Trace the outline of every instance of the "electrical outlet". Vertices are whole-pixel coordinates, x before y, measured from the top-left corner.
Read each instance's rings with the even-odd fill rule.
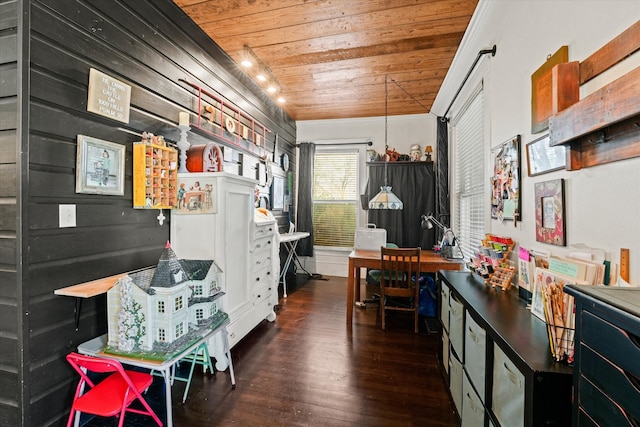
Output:
[[[59,227],[61,228],[76,227],[76,205],[72,204],[59,204]]]

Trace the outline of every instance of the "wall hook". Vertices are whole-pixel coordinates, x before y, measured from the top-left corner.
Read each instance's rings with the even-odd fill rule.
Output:
[[[163,210],[161,209],[159,209],[160,212],[158,216],[157,215],[157,219],[159,223],[159,225],[161,225],[162,226],[164,221],[166,218],[163,214]]]

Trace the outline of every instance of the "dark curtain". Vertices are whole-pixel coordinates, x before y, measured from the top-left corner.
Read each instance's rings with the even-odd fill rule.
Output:
[[[298,185],[298,202],[296,227],[297,231],[305,231],[310,233],[310,237],[305,239],[300,240],[296,248],[296,253],[301,256],[313,256],[313,246],[314,236],[312,216],[313,202],[313,176],[314,166],[315,144],[311,143],[301,143],[299,146],[299,155],[298,160],[299,164]]]
[[[432,162],[388,162],[387,167],[387,184],[392,187],[393,193],[400,198],[404,206],[403,210],[368,210],[368,222],[387,230],[387,242],[394,243],[401,247],[418,247],[431,250],[435,242],[435,230],[421,230],[421,216],[435,210],[435,180]],[[374,197],[385,183],[385,163],[368,163],[369,173],[369,182],[367,188],[368,201]]]
[[[449,214],[450,210],[449,189],[449,160],[448,156],[449,152],[448,135],[448,119],[441,117],[437,117],[437,124],[436,149],[436,206],[434,211],[434,215],[438,220],[446,225],[452,226],[452,219]]]

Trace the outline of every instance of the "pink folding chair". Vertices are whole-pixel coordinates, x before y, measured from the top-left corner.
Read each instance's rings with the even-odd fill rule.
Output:
[[[125,412],[132,412],[151,416],[158,425],[162,427],[162,423],[141,394],[151,385],[153,378],[151,374],[137,371],[125,370],[118,361],[108,359],[82,355],[75,353],[71,353],[66,356],[67,360],[78,373],[81,378],[76,389],[74,399],[68,421],[67,427],[71,427],[76,414],[85,413],[106,417],[115,416],[119,417],[119,427],[123,425]],[[99,373],[112,373],[99,382],[94,382],[88,376],[88,372]],[[130,408],[131,403],[137,398],[146,410]]]

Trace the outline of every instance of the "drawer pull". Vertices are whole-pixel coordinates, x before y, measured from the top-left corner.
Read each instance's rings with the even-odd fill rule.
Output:
[[[257,244],[256,247],[257,249],[258,247],[258,249],[262,247],[262,245],[261,244]]]
[[[506,371],[507,371],[507,375],[512,383],[520,387],[520,382],[517,376],[509,367],[506,363],[507,362],[503,362],[503,365]]]
[[[474,332],[471,327],[468,327],[468,329],[470,336],[473,341],[477,343],[478,341],[477,336]]]

